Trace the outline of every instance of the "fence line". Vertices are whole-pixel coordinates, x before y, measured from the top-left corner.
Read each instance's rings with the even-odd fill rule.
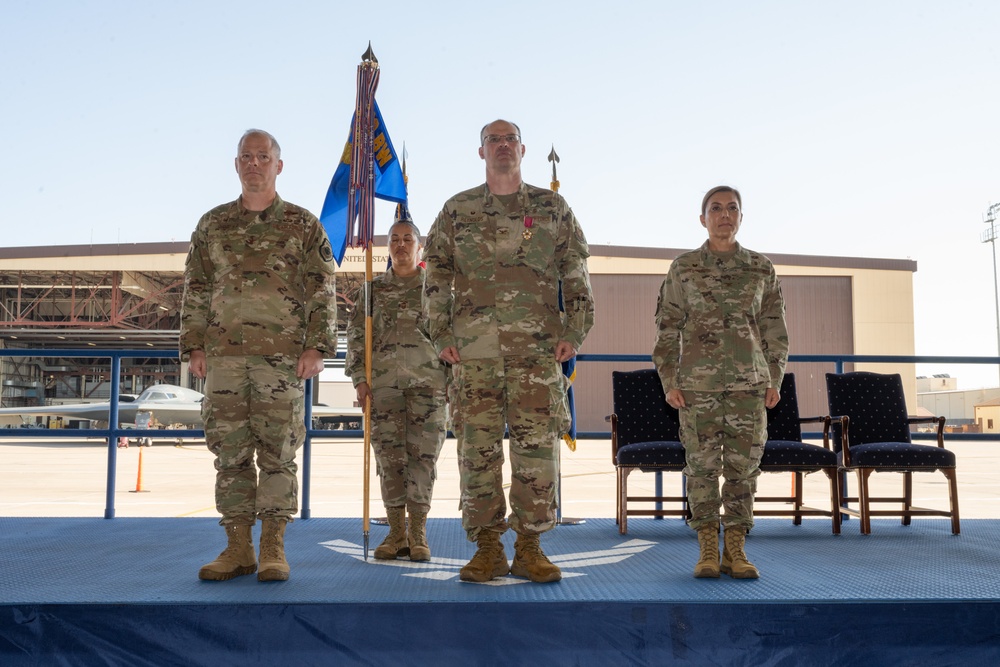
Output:
[[[108,429],[60,429],[54,434],[53,429],[19,428],[0,429],[0,437],[14,437],[43,438],[102,437],[108,440],[105,519],[115,518],[114,497],[117,469],[117,439],[127,436],[146,437],[153,439],[204,438],[202,429],[179,429],[166,431],[162,429],[120,428],[118,419],[120,391],[121,363],[122,358],[153,358],[178,360],[178,351],[150,350],[118,350],[64,349],[58,350],[0,349],[0,356],[38,358],[52,357],[65,358],[110,358],[110,376],[111,390]],[[789,362],[809,362],[832,363],[837,373],[843,373],[844,363],[950,363],[1000,365],[1000,356],[933,356],[794,354],[789,356]],[[300,509],[301,518],[308,519],[310,514],[312,439],[351,439],[362,437],[363,432],[359,430],[330,431],[312,428],[313,379],[305,382],[305,420],[307,429],[301,457],[302,481]],[[629,354],[581,354],[577,356],[578,363],[651,362],[651,355]],[[949,440],[1000,440],[1000,434],[946,434]],[[610,439],[610,432],[583,432],[577,434],[578,439]],[[935,435],[915,433],[913,439],[933,439]],[[807,438],[822,438],[822,433],[802,433]],[[343,359],[344,353],[339,351],[335,357]]]

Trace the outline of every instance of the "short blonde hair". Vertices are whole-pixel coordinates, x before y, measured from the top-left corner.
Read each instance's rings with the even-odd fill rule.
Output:
[[[274,136],[267,132],[260,129],[252,128],[245,131],[238,142],[237,151],[237,156],[242,151],[243,143],[247,137],[257,135],[266,137],[270,140],[271,146],[275,159],[280,159],[281,148]]]

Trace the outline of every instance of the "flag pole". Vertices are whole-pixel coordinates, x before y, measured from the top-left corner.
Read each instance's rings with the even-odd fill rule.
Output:
[[[571,452],[576,450],[575,415],[575,407],[573,403],[573,398],[571,390],[571,386],[575,378],[575,361],[571,360],[571,362],[563,362],[563,368],[564,372],[568,378],[570,387],[567,388],[568,398],[570,402],[571,416],[571,429],[570,433],[564,434],[563,438]],[[560,183],[557,176],[557,170],[556,166],[560,159],[552,144],[547,160],[552,163],[552,175],[550,186],[552,191],[558,193]],[[561,312],[564,312],[564,308],[561,283],[560,281],[559,292],[559,307]]]
[[[371,367],[373,336],[372,247],[375,197],[405,205],[407,200],[405,180],[375,99],[380,74],[378,62],[369,43],[357,70],[357,96],[350,134],[329,186],[320,218],[329,235],[337,264],[342,264],[346,247],[365,248],[366,266],[364,289],[365,327],[365,378],[371,388]],[[373,409],[368,398],[363,406],[363,518],[364,558],[368,560],[370,513],[371,431]]]
[[[550,187],[553,192],[558,192],[560,184],[557,177],[556,165],[560,160],[554,149],[554,145],[552,145],[551,151],[547,158],[548,161],[552,163],[552,179],[550,185]]]
[[[368,392],[364,407],[364,444],[363,467],[363,523],[364,557],[367,562],[369,550],[370,502],[371,428],[371,413],[372,391]],[[373,314],[372,282],[373,284],[372,252],[371,243],[366,247],[365,265],[365,362],[366,380],[368,387],[372,387]]]
[[[357,230],[350,229],[349,237],[352,247],[361,246],[365,248],[365,373],[368,386],[372,386],[373,307],[372,294],[372,244],[373,238],[375,185],[373,140],[375,125],[374,99],[379,79],[379,65],[369,42],[368,48],[362,56],[357,75],[357,94],[353,133],[348,210],[349,228],[357,221]],[[364,560],[368,561],[370,528],[371,408],[371,398],[370,393],[363,407],[364,422],[363,427],[363,534]]]
[[[366,380],[370,389],[372,387],[373,309],[372,283],[373,279],[372,260],[372,249],[374,214],[374,169],[373,165],[374,159],[371,146],[372,142],[373,128],[369,120],[364,138],[366,151],[363,166],[367,172],[367,187],[362,199],[362,213],[359,227],[363,230],[368,221],[368,233],[359,234],[365,239],[366,259],[365,278],[366,282],[365,355]],[[363,486],[363,522],[364,556],[367,562],[369,551],[370,517],[371,418],[372,396],[370,391],[366,401],[364,425]],[[378,81],[378,63],[370,44],[363,57],[362,66],[372,71],[374,75],[374,84],[367,100],[369,113],[374,99],[374,90]]]
[[[557,525],[578,525],[586,523],[586,519],[563,517],[562,514],[561,489],[562,489],[561,478],[561,466],[560,464],[559,482],[557,488]],[[558,192],[560,184],[557,175],[557,170],[556,166],[560,159],[553,145],[547,158],[547,160],[552,163],[552,176],[550,185],[550,189],[554,192]],[[571,451],[575,451],[576,447],[575,439],[568,434],[562,436]],[[557,447],[557,455],[561,462],[561,447]],[[561,305],[562,293],[560,287],[560,307]],[[572,376],[569,381],[572,382]]]

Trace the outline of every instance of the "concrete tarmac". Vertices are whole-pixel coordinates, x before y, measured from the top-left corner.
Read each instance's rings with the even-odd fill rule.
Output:
[[[101,517],[105,515],[108,447],[99,440],[0,439],[0,515],[14,517]],[[116,448],[115,517],[215,517],[213,457],[201,440],[187,440],[180,444],[162,440],[149,447]],[[310,510],[313,517],[362,517],[363,445],[359,439],[314,439],[312,446],[312,464]],[[575,453],[561,446],[563,518],[613,518],[615,514],[615,473],[608,440],[580,440]],[[967,442],[947,444],[958,456],[959,501],[961,518],[1000,518],[1000,446],[993,442]],[[431,517],[445,518],[460,517],[456,442],[447,440],[440,458]],[[947,509],[947,486],[944,476],[937,472],[914,474],[915,505],[933,508]],[[814,507],[828,507],[828,482],[822,473],[806,476],[805,501]],[[758,496],[787,493],[791,483],[790,474],[768,473],[759,477]],[[875,494],[897,496],[902,493],[902,476],[894,473],[877,473],[871,477]],[[629,495],[651,495],[654,475],[635,472],[629,476]],[[372,457],[369,492],[371,517],[384,516],[374,462]],[[666,472],[663,485],[680,485],[680,474]],[[857,493],[854,474],[848,477],[852,495]],[[509,481],[509,469],[505,469],[505,480]]]

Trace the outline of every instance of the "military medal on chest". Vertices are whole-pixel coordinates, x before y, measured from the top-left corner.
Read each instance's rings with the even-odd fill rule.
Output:
[[[533,218],[529,216],[524,216],[524,225],[525,229],[522,233],[522,237],[526,240],[530,240],[532,238],[532,234]]]

